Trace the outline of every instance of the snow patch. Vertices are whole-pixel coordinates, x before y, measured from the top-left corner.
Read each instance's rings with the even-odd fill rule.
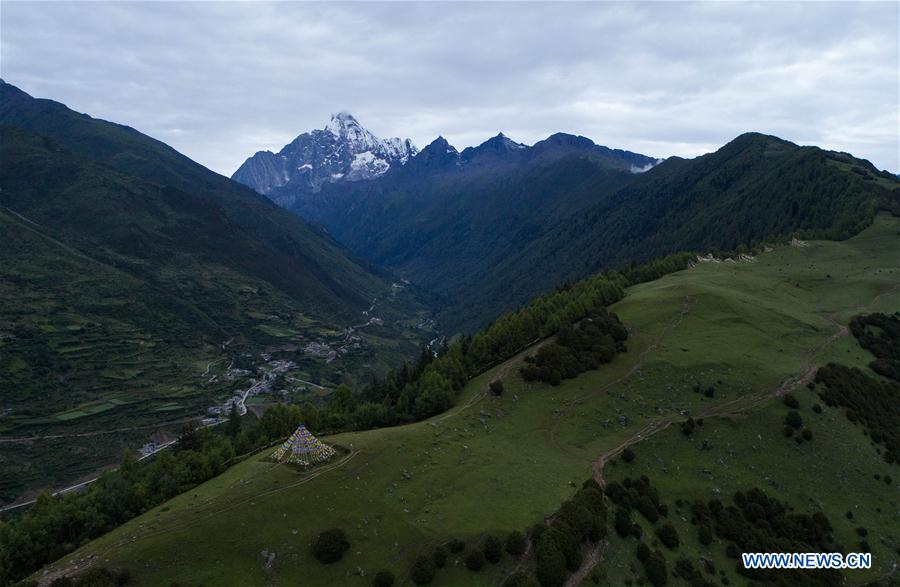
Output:
[[[643,166],[631,165],[630,170],[631,174],[636,174],[643,173],[651,169],[663,161],[663,159],[658,159]]]

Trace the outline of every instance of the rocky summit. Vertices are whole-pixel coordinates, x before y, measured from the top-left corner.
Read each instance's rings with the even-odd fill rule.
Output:
[[[341,112],[332,116],[325,128],[303,133],[277,153],[261,151],[248,158],[233,175],[232,179],[251,187],[261,194],[268,195],[280,205],[289,206],[298,193],[318,192],[325,183],[365,180],[380,176],[394,166],[403,164],[418,151],[410,140],[397,138],[381,139],[365,128],[349,113]]]

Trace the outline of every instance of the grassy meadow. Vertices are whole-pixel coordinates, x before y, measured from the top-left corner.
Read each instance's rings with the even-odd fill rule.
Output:
[[[268,462],[264,453],[236,465],[226,473],[129,522],[46,569],[50,574],[87,565],[130,568],[137,585],[369,585],[376,570],[391,569],[405,585],[413,558],[454,537],[474,546],[487,534],[523,530],[553,512],[593,472],[593,463],[603,455],[612,458],[603,471],[609,481],[646,474],[657,488],[683,541],[679,551],[665,551],[670,564],[681,556],[709,558],[735,585],[734,561],[725,557],[724,545],[700,546],[686,512],[675,507],[676,499],[729,498],[736,490],[756,487],[804,512],[825,511],[840,543],[856,546],[855,527],[866,526],[876,569],[846,574],[849,583],[857,584],[883,576],[900,558],[900,496],[896,487],[875,479],[874,474],[900,476],[896,467],[881,460],[869,439],[836,408],[814,413],[815,394],[802,385],[793,390],[815,438],[800,445],[782,435],[785,406],[775,394],[789,381],[830,360],[863,367],[871,359],[841,327],[856,313],[900,310],[900,220],[880,216],[872,227],[844,242],[817,241],[778,248],[745,263],[709,262],[633,288],[613,309],[631,330],[627,351],[609,364],[556,387],[524,383],[516,373],[523,354],[471,381],[452,410],[426,421],[406,426],[338,435],[325,439],[351,451],[333,463],[305,472]],[[643,577],[632,539],[621,540],[613,532],[598,569],[602,583],[617,585]],[[451,555],[446,568],[438,571],[434,585],[496,585],[518,563],[509,556],[475,574],[465,569],[460,556]],[[341,562],[323,566],[309,554],[309,544],[322,529],[343,528],[352,546]],[[682,436],[677,425],[689,415],[705,419],[691,438]],[[632,442],[637,459],[629,465],[615,458],[616,448]],[[486,384],[500,376],[506,383],[502,397],[489,396]],[[265,568],[263,550],[277,554],[271,568]],[[713,388],[712,398],[695,389]],[[709,450],[696,446],[706,438]]]

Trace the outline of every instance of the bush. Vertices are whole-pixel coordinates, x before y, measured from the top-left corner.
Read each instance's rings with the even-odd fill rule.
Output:
[[[491,535],[486,538],[483,549],[484,558],[490,563],[495,564],[501,560],[503,553],[503,545],[498,537]]]
[[[813,404],[812,409],[816,414],[820,414],[824,411],[821,405],[817,403]]]
[[[647,495],[643,495],[638,499],[637,506],[638,511],[651,523],[657,522],[659,518],[659,515],[656,504],[653,502],[652,498]]]
[[[783,403],[788,407],[795,410],[799,408],[799,402],[795,396],[790,393],[786,393],[783,398]]]
[[[661,526],[656,532],[657,535],[662,543],[669,549],[674,549],[678,547],[680,543],[679,536],[676,530],[672,524],[667,523]]]
[[[447,551],[442,546],[438,546],[434,551],[433,556],[434,563],[437,568],[444,568],[447,560]]]
[[[497,380],[491,381],[489,385],[490,391],[495,395],[500,397],[503,393],[504,389],[504,385],[502,380],[498,379]]]
[[[665,558],[660,551],[654,551],[643,563],[647,578],[653,587],[661,587],[667,583],[667,570]]]
[[[514,556],[522,555],[526,549],[526,538],[520,531],[513,531],[507,536],[506,545],[506,552]]]
[[[785,418],[785,423],[786,425],[798,430],[802,428],[802,419],[799,413],[795,409],[788,412]]]
[[[342,530],[336,528],[321,532],[311,546],[312,553],[315,558],[324,564],[329,564],[339,561],[350,547],[350,545],[345,534]]]
[[[620,508],[616,512],[614,524],[615,531],[621,538],[625,538],[632,533],[632,529],[633,523],[628,512],[626,510]]]
[[[533,545],[537,544],[542,534],[546,531],[547,527],[545,523],[539,522],[532,526],[531,531],[531,541]]]
[[[811,430],[809,428],[805,428],[802,432],[802,436],[804,440],[808,441],[812,440],[813,435],[812,434]]]
[[[466,558],[465,563],[467,568],[472,571],[477,572],[483,568],[485,563],[485,558],[482,552],[477,549],[473,549]]]
[[[448,548],[450,552],[456,554],[460,553],[465,550],[465,542],[455,538],[450,540],[448,544]]]
[[[554,545],[553,541],[542,537],[535,550],[535,560],[536,566],[535,571],[536,577],[541,586],[546,587],[561,587],[565,582],[569,575],[564,554]]]
[[[422,555],[417,558],[413,565],[410,576],[411,580],[417,585],[424,585],[432,582],[435,576],[436,570],[435,562],[433,556]]]
[[[645,543],[641,542],[636,546],[636,556],[639,561],[643,562],[647,560],[650,556],[651,552],[648,546]]]
[[[625,448],[622,454],[622,458],[626,463],[630,463],[634,461],[636,456],[634,452],[631,448]]]
[[[712,531],[710,525],[704,523],[699,526],[698,531],[698,540],[702,545],[707,546],[711,544],[713,538]]]
[[[395,582],[395,576],[391,571],[387,570],[381,570],[375,574],[372,585],[375,587],[392,587]]]

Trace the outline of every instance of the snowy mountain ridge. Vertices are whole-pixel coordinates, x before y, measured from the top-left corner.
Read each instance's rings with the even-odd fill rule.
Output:
[[[232,179],[249,186],[261,194],[274,196],[275,202],[287,206],[291,202],[279,202],[279,198],[294,196],[279,196],[271,193],[289,184],[291,194],[303,192],[318,192],[325,183],[366,180],[382,175],[395,165],[402,165],[418,152],[414,144],[408,139],[393,138],[381,139],[365,128],[347,111],[332,115],[326,127],[301,134],[277,153],[261,151],[248,158],[233,175]]]

